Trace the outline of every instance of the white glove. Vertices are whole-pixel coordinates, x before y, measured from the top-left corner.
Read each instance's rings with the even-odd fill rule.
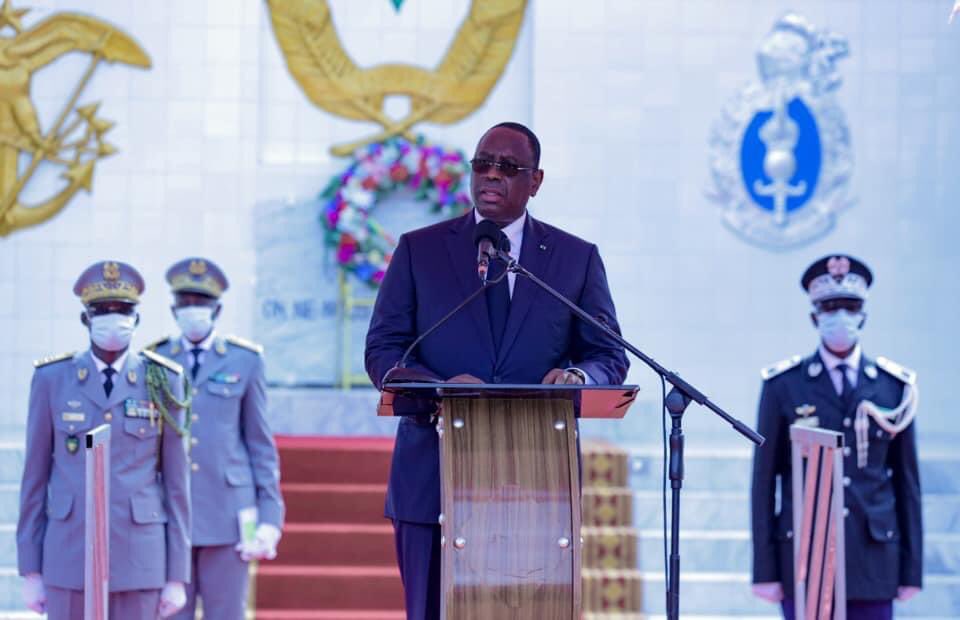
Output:
[[[38,573],[32,573],[25,576],[22,586],[22,594],[25,606],[29,609],[39,614],[45,614],[47,597],[41,575]]]
[[[760,583],[752,585],[752,593],[757,597],[772,603],[777,603],[783,600],[784,596],[782,585],[778,582],[768,582],[766,583]]]
[[[186,603],[186,595],[184,583],[173,581],[165,584],[161,592],[158,610],[158,615],[162,618],[170,617],[184,607]]]
[[[261,523],[257,528],[253,541],[242,541],[234,547],[240,554],[243,561],[259,560],[272,560],[277,556],[276,548],[281,536],[281,531],[276,527],[267,523]]]

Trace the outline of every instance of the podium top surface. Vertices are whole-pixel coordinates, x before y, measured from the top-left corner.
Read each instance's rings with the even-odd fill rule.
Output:
[[[533,384],[482,384],[421,382],[384,384],[377,415],[386,416],[422,415],[435,412],[440,400],[447,398],[572,400],[577,416],[587,418],[623,418],[638,392],[638,387],[634,385],[555,385]]]

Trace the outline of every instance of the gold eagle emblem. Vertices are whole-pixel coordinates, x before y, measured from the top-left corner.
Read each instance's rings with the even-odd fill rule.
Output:
[[[127,35],[106,22],[85,15],[66,13],[55,14],[29,29],[24,29],[20,20],[29,10],[12,8],[10,0],[4,0],[0,12],[0,31],[13,28],[14,36],[0,36],[0,237],[16,230],[43,222],[60,212],[80,189],[91,191],[95,161],[115,153],[115,148],[103,139],[114,123],[97,116],[98,103],[77,107],[78,99],[101,61],[116,62],[149,69],[150,59],[141,47]],[[49,130],[43,132],[30,93],[31,78],[35,72],[69,52],[85,52],[91,55],[91,62]],[[19,202],[21,192],[44,161],[66,168],[62,176],[68,183],[57,194],[40,204],[28,205]],[[25,170],[19,174],[18,163],[21,155],[29,156]]]
[[[469,12],[442,60],[434,70],[403,64],[386,64],[365,68],[359,67],[346,52],[335,29],[327,0],[267,0],[274,31],[290,72],[312,103],[330,113],[350,120],[371,121],[380,125],[383,131],[359,141],[332,147],[330,152],[338,156],[350,155],[359,147],[398,135],[414,140],[408,132],[415,124],[425,121],[440,124],[452,124],[468,116],[484,102],[502,74],[512,54],[528,0],[472,0]],[[398,120],[390,119],[383,111],[384,98],[389,95],[407,95],[410,99],[410,110],[407,116]]]

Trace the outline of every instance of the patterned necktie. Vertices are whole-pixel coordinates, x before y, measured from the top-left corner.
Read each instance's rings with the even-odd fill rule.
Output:
[[[499,283],[488,288],[485,292],[491,329],[496,352],[499,352],[507,321],[510,305],[510,296],[508,282],[508,278],[504,277]],[[494,280],[506,271],[503,261],[496,260],[491,262],[488,273],[488,280]]]
[[[114,385],[112,377],[116,372],[113,368],[108,366],[102,371],[105,376],[105,380],[103,385],[107,397],[110,397]]]
[[[203,353],[203,349],[199,347],[190,349],[193,356],[193,364],[191,368],[191,378],[195,380],[199,371],[200,363],[199,357]]]

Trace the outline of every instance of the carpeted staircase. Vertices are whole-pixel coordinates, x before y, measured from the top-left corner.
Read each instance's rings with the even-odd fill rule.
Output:
[[[395,562],[391,524],[383,518],[383,502],[393,444],[393,438],[350,438],[277,436],[283,475],[282,490],[287,506],[286,524],[276,560],[259,564],[256,575],[255,605],[257,620],[395,620],[404,618],[402,588]]]
[[[255,576],[254,602],[257,620],[394,620],[404,618],[402,588],[394,557],[392,526],[383,517],[383,501],[394,439],[277,436],[283,475],[282,489],[287,506],[287,521],[276,561],[260,563]],[[637,570],[637,532],[632,529],[632,493],[628,487],[628,455],[610,444],[584,444],[584,517],[583,594],[585,618],[598,620],[635,617],[641,608],[640,574]]]

